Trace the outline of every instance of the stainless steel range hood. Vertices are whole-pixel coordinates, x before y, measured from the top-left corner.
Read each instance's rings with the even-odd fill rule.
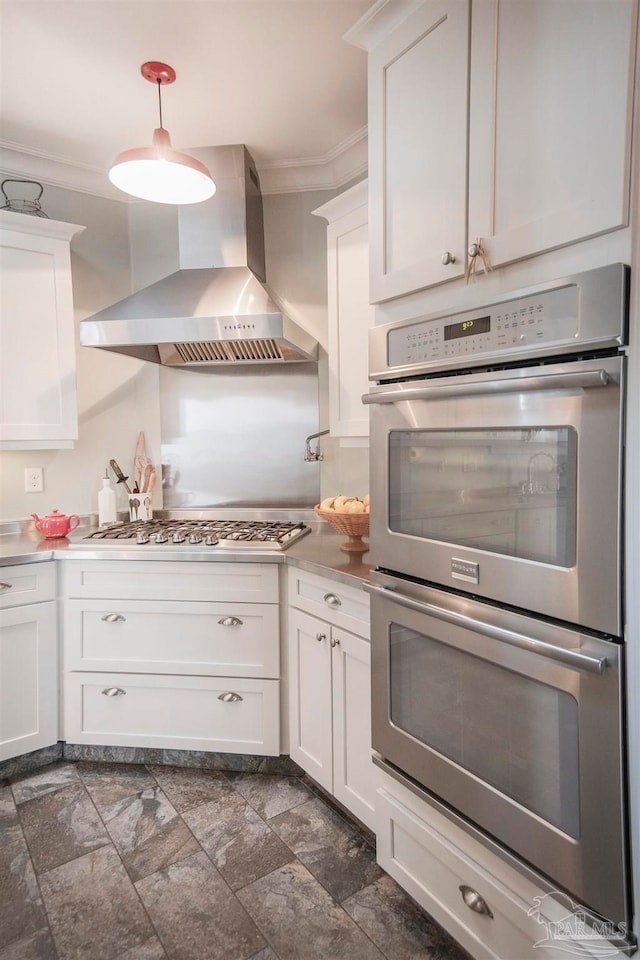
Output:
[[[254,162],[244,146],[236,145],[189,151],[210,167],[217,185],[216,195],[203,203],[179,208],[178,217],[180,270],[80,322],[80,343],[96,347],[171,366],[211,370],[221,365],[289,362],[316,360],[317,344],[313,338],[287,317],[273,294],[265,284],[264,234],[261,191]]]

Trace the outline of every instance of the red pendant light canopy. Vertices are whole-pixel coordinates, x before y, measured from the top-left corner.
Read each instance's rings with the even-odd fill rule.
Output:
[[[154,130],[152,146],[135,148],[122,152],[117,156],[109,173],[109,179],[116,187],[133,196],[154,202],[173,204],[187,204],[200,202],[212,196],[216,188],[210,173],[205,165],[190,155],[173,150],[169,134],[162,124],[161,86],[175,82],[176,76],[175,69],[161,62],[151,61],[143,64],[141,68],[142,76],[150,82],[157,84],[159,103],[160,126]]]

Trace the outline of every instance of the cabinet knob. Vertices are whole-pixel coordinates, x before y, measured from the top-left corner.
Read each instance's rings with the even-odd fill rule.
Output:
[[[340,640],[332,637],[330,641],[330,645],[333,649],[334,648],[340,645]]]
[[[0,582],[0,590],[2,590],[11,589],[13,585],[5,582]]]
[[[451,254],[449,251],[445,251],[441,257],[441,261],[443,265],[454,264],[456,260],[455,255]]]
[[[316,634],[316,640],[319,642],[326,640],[326,634],[324,633],[320,633],[320,632]]]
[[[460,885],[459,888],[463,900],[466,906],[473,911],[479,914],[493,918],[493,914],[485,899],[472,888],[466,885]]]
[[[218,699],[226,703],[237,702],[243,700],[242,696],[234,692],[229,691],[223,693],[218,696]]]
[[[102,694],[108,697],[115,697],[119,696],[126,695],[126,691],[124,689],[117,687],[109,687],[102,690]]]
[[[101,620],[104,622],[112,623],[119,622],[125,622],[127,618],[122,615],[117,613],[112,613],[102,617]]]
[[[227,616],[219,619],[218,624],[225,626],[235,626],[244,624],[242,620],[234,616]]]
[[[336,595],[331,593],[326,593],[323,598],[326,603],[331,606],[335,607],[340,606],[342,601]]]
[[[474,258],[478,256],[480,252],[480,247],[478,243],[474,242],[469,245],[468,250],[468,255],[470,258]]]

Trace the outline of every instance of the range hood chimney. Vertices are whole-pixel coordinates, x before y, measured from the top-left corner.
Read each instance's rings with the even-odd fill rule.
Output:
[[[171,366],[208,370],[230,364],[276,363],[315,360],[318,352],[315,340],[285,315],[274,294],[266,287],[262,198],[255,162],[242,144],[189,151],[210,168],[217,184],[216,195],[202,203],[180,207],[178,214],[180,270],[80,322],[80,343]]]

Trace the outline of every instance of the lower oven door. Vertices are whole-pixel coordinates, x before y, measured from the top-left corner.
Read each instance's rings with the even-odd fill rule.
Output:
[[[373,748],[386,760],[580,901],[608,919],[626,923],[628,902],[625,847],[620,645],[473,600],[381,574],[372,574],[371,591]]]

